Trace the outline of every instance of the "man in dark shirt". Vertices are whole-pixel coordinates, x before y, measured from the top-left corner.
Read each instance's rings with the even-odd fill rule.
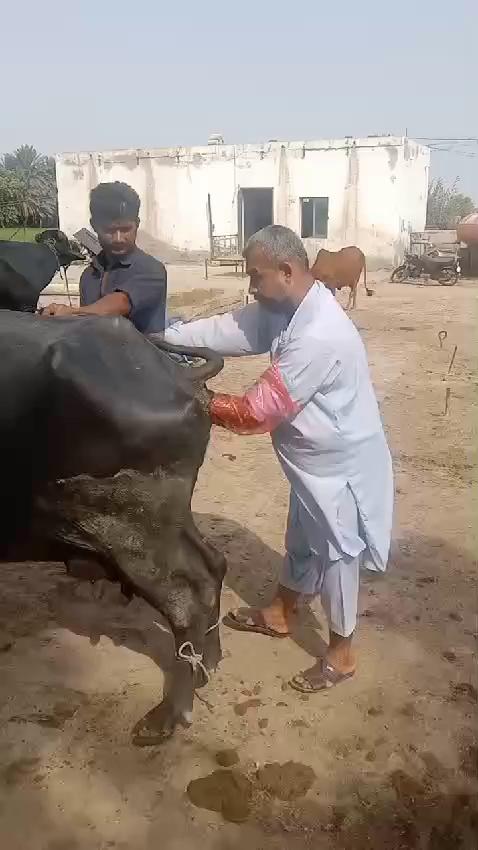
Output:
[[[166,269],[162,263],[136,247],[136,239],[139,223],[140,198],[129,185],[119,182],[99,184],[90,194],[90,206],[91,224],[97,234],[102,250],[83,273],[80,280],[80,308],[52,303],[42,310],[42,316],[53,316],[73,314],[80,315],[126,316],[141,333],[162,332],[165,327],[167,284]]]

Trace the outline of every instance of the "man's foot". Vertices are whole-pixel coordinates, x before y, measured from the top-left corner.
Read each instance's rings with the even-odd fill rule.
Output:
[[[348,637],[344,637],[329,629],[329,645],[326,654],[326,662],[334,669],[343,674],[351,673],[355,671],[356,667],[356,659],[353,647],[353,631]]]
[[[289,681],[292,688],[306,694],[313,693],[333,687],[353,677],[356,670],[342,671],[333,666],[327,659],[321,659],[312,667],[296,675]]]
[[[274,637],[283,638],[289,636],[291,619],[296,610],[299,595],[279,585],[277,595],[269,605],[259,609],[255,608],[242,608],[229,613],[224,620],[225,624],[242,631],[249,631]]]
[[[287,638],[290,634],[287,623],[284,617],[278,617],[273,615],[270,608],[259,609],[249,608],[240,608],[233,611],[228,612],[223,619],[223,623],[231,628],[241,631],[257,633],[276,638]]]

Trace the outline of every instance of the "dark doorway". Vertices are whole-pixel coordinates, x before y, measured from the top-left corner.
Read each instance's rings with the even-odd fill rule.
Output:
[[[250,237],[260,229],[273,223],[273,188],[248,188],[246,189],[241,189],[239,195],[239,230],[240,248],[242,249]]]

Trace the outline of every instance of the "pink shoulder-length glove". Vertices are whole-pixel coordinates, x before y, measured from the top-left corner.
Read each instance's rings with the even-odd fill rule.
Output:
[[[260,434],[273,431],[282,421],[293,418],[300,410],[301,406],[291,398],[278,365],[272,364],[252,387],[242,396],[219,393],[213,395],[210,404],[210,413],[213,424],[220,426],[239,434]]]

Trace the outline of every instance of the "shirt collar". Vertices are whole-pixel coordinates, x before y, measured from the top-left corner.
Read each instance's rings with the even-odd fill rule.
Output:
[[[318,305],[318,301],[320,294],[320,283],[314,280],[314,284],[310,288],[302,300],[294,313],[288,326],[290,330],[304,319],[306,321],[309,319],[314,308],[314,305]]]
[[[133,264],[137,250],[136,245],[131,252],[123,257],[119,258],[115,258],[113,265],[109,268],[116,268],[121,267],[128,268]],[[99,254],[92,258],[91,265],[95,270],[101,274],[104,272],[107,267],[106,256],[103,250]]]

